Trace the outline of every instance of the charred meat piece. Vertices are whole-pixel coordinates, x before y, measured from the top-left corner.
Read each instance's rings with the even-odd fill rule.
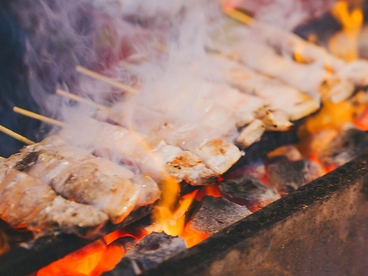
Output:
[[[124,257],[114,269],[113,271],[104,274],[105,276],[112,275],[138,275],[164,261],[174,255],[186,249],[187,247],[184,240],[182,238],[170,236],[163,233],[157,233],[155,232],[143,238],[137,243],[135,248],[128,252]]]
[[[0,185],[0,215],[3,220],[13,227],[25,227],[33,231],[47,231],[62,230],[67,233],[74,233],[80,235],[88,235],[100,228],[108,219],[107,215],[91,206],[82,204],[67,200],[57,195],[47,184],[24,173],[13,169],[6,169],[2,168],[1,177],[3,178]]]
[[[38,178],[47,183],[59,194],[66,198],[71,199],[79,203],[90,204],[107,214],[113,223],[119,223],[138,205],[146,205],[159,198],[159,190],[156,183],[148,177],[136,178],[139,184],[134,183],[132,172],[105,159],[96,157],[81,151],[72,157],[73,148],[69,148],[61,139],[53,138],[54,148],[45,142],[27,147],[20,154],[11,157],[9,163],[14,164],[16,168],[21,166],[27,168],[29,175]],[[37,154],[35,159],[35,153],[31,150],[38,150]],[[25,160],[32,161],[27,166]],[[32,158],[28,157],[32,154]],[[148,202],[144,202],[147,198]]]
[[[132,183],[129,179],[121,178],[117,176],[109,175],[105,175],[99,171],[98,164],[91,162],[76,163],[62,158],[49,152],[40,152],[38,160],[34,162],[28,173],[32,176],[41,179],[47,183],[59,194],[66,198],[74,200],[79,203],[90,204],[104,212],[108,215],[112,222],[117,223],[124,219],[134,207],[140,191],[139,186]]]
[[[327,166],[335,167],[340,166],[368,151],[368,132],[353,128],[351,128],[344,131],[333,139],[322,151],[320,155],[320,160]]]
[[[269,178],[269,185],[275,188],[282,194],[286,194],[306,184],[315,179],[321,175],[321,169],[319,165],[307,159],[302,159],[297,161],[281,160],[268,166],[267,170]]]
[[[162,181],[163,169],[178,181],[185,181],[190,184],[201,185],[212,184],[215,174],[200,157],[193,152],[184,150],[176,146],[170,145],[165,141],[159,137],[142,133],[134,132],[120,126],[94,120],[90,120],[91,128],[99,130],[90,134],[87,142],[85,136],[73,138],[70,142],[94,148],[97,155],[106,156],[111,159],[115,160],[119,160],[123,163],[131,164],[143,173],[147,174],[157,182]],[[67,127],[63,129],[63,134],[67,138],[69,132],[75,133],[73,129]]]
[[[245,205],[252,213],[264,207],[274,201],[281,198],[276,189],[266,186],[262,183],[257,178],[250,175],[245,174],[233,179],[225,180],[219,184],[219,188],[222,195],[229,200],[236,203],[241,205]]]
[[[189,223],[190,228],[198,232],[202,233],[206,233],[211,235],[247,216],[251,213],[246,206],[242,206],[222,198],[217,198],[209,196],[206,196],[202,198],[193,214],[191,219]]]

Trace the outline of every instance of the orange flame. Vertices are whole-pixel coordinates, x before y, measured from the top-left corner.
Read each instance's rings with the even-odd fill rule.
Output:
[[[186,243],[189,248],[194,246],[209,237],[209,234],[205,233],[201,233],[194,230],[190,227],[190,223],[188,223],[185,227],[180,237],[184,239]]]
[[[180,187],[178,182],[173,178],[167,175],[162,182],[160,187],[162,192],[160,202],[156,207],[153,214],[155,222],[153,227],[156,228],[155,231],[161,231],[157,227],[161,228],[166,234],[176,236],[180,234],[184,227],[184,218],[181,213],[178,213],[176,207],[178,203],[178,198],[180,191]]]
[[[331,12],[334,17],[340,22],[343,28],[342,31],[334,35],[330,40],[328,44],[329,50],[334,54],[348,61],[354,60],[358,58],[358,36],[362,26],[363,22],[363,13],[360,7],[361,1],[338,1],[334,6]]]
[[[103,241],[104,240],[99,240],[73,253],[68,255],[61,259],[41,269],[37,272],[37,276],[60,275],[71,275],[75,276],[88,275],[100,275],[98,274],[94,274],[95,270],[102,261],[106,261],[108,258],[108,262],[104,263],[103,265],[106,270],[98,272],[103,272],[112,269],[124,254],[124,250],[121,248],[114,247],[114,254],[111,256],[106,258],[106,254],[111,251]]]

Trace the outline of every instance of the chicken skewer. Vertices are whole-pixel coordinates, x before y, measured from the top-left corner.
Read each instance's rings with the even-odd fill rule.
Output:
[[[96,130],[92,133],[88,134],[89,138],[87,142],[84,136],[75,138],[73,126],[68,126],[61,131],[60,135],[66,137],[74,137],[69,141],[92,148],[94,148],[97,155],[106,156],[110,159],[115,159],[119,160],[123,163],[132,164],[141,171],[150,175],[157,183],[163,181],[162,168],[173,177],[179,181],[185,181],[190,184],[195,185],[201,185],[212,184],[215,179],[215,175],[213,171],[209,169],[197,155],[189,151],[184,151],[175,146],[168,145],[164,140],[131,131],[120,126],[110,124],[90,119],[88,122],[90,128]],[[104,142],[109,140],[109,144]]]
[[[267,106],[272,110],[279,110],[286,113],[289,120],[294,121],[298,120],[316,111],[320,106],[320,102],[312,98],[307,94],[303,93],[292,87],[278,80],[262,75],[243,65],[219,55],[210,55],[211,62],[216,64],[220,68],[219,73],[222,76],[232,85],[238,88],[245,93],[258,96],[262,98]]]
[[[132,163],[141,169],[142,172],[147,173],[159,183],[161,180],[161,171],[163,167],[179,182],[183,180],[192,185],[202,185],[213,184],[216,174],[204,164],[200,157],[189,151],[184,151],[177,147],[169,145],[161,139],[152,139],[145,135],[133,132],[119,126],[116,126],[90,119],[89,122],[91,129],[101,129],[97,132],[91,133],[88,140],[92,142],[87,147],[96,149],[96,153],[102,155],[106,155],[113,159],[119,158],[124,163]],[[62,133],[68,133],[64,136],[70,139],[70,143],[74,143],[79,142],[69,137],[68,131],[74,131],[71,126],[67,127],[65,123],[59,122],[58,126],[62,123],[65,129]],[[36,119],[40,119],[41,115],[35,116],[30,112],[23,112],[24,115],[31,116]],[[239,159],[240,153],[239,156],[233,159],[230,164],[226,164],[227,169]],[[149,147],[153,154],[144,146],[146,140],[150,140]],[[86,137],[81,137],[80,144],[86,146],[84,142]],[[218,174],[225,172],[223,168]],[[104,141],[111,141],[108,144]]]
[[[276,52],[280,52],[290,60],[295,58],[299,60],[299,62],[307,64],[315,68],[319,68],[334,73],[337,79],[341,79],[345,82],[349,82],[356,87],[368,86],[368,62],[364,60],[356,60],[351,62],[347,62],[327,52],[325,48],[318,46],[303,39],[292,33],[270,25],[251,19],[235,9],[225,9],[224,11],[228,16],[241,22],[247,24],[248,27],[244,27],[254,35],[257,34],[257,37],[261,39],[276,50]],[[238,26],[234,28],[242,28]],[[348,94],[347,90],[344,94]]]
[[[157,199],[159,195],[157,184],[153,182],[150,178],[143,179],[139,178],[140,183],[145,180],[147,185],[146,191],[142,189],[141,184],[134,184],[134,173],[105,159],[95,157],[81,150],[69,147],[58,137],[52,136],[37,144],[25,148],[18,154],[14,155],[9,158],[9,164],[15,168],[20,170],[27,171],[29,175],[38,178],[47,183],[59,194],[66,198],[75,200],[77,202],[91,205],[107,214],[113,223],[119,223],[139,204],[146,205]],[[138,202],[139,197],[142,202]]]
[[[263,42],[254,39],[254,34],[245,29],[235,27],[233,35],[238,38],[233,40],[231,44],[219,40],[213,44],[214,49],[222,54],[243,64],[258,72],[279,79],[305,93],[308,93],[310,96],[318,99],[322,94],[322,97],[332,97],[339,94],[338,100],[345,99],[353,93],[354,89],[354,84],[344,78],[340,77],[312,64],[302,64],[290,59],[287,59],[280,55],[270,46]]]
[[[7,167],[4,163],[0,163],[0,217],[12,227],[26,227],[30,230],[38,232],[41,231],[49,231],[62,230],[67,233],[74,233],[80,235],[90,235],[96,232],[108,219],[107,215],[91,206],[74,202],[57,195],[48,185],[40,180],[30,176],[23,172]]]

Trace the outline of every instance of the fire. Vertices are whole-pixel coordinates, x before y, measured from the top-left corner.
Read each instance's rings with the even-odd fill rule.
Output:
[[[219,185],[209,185],[211,186],[206,186],[201,189],[200,190],[195,198],[199,201],[206,195],[215,197],[219,197],[221,196],[220,193],[218,186]]]
[[[157,227],[161,228],[167,234],[175,236],[179,235],[184,227],[184,218],[181,211],[179,208],[174,208],[177,204],[177,199],[180,192],[180,186],[178,182],[173,178],[167,175],[161,183],[161,198],[159,203],[156,207],[153,214],[155,223],[154,227],[157,232]]]
[[[190,227],[190,223],[188,223],[180,236],[181,237],[185,240],[186,243],[189,248],[194,246],[204,240],[209,237],[209,234],[205,233],[201,233],[194,230]]]
[[[362,1],[358,0],[359,1],[338,1],[335,5],[332,10],[332,14],[335,18],[342,26],[342,31],[334,35],[330,40],[328,44],[329,50],[334,54],[348,61],[354,60],[358,58],[358,36],[362,26],[363,22],[363,13],[360,7]]]
[[[118,243],[113,243],[120,238],[130,237],[137,241],[148,233],[141,229],[127,229],[125,230],[117,230],[94,242],[62,258],[39,270],[36,275],[38,276],[55,275],[63,275],[78,276],[87,275],[96,276],[101,274],[114,268],[121,258],[125,255],[126,251],[124,247]]]
[[[95,242],[43,268],[37,272],[37,276],[56,275],[95,275],[100,275],[101,273],[112,269],[124,254],[124,250],[117,246],[107,246],[103,240],[99,240]]]

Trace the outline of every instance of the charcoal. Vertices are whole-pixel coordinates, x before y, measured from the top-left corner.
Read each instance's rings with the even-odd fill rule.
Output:
[[[351,128],[344,131],[336,137],[321,151],[320,155],[320,159],[323,164],[327,166],[331,166],[335,167],[340,166],[363,154],[368,151],[368,132],[353,128]]]
[[[125,252],[128,252],[133,249],[137,242],[137,240],[133,237],[129,236],[125,236],[117,239],[110,244],[113,245],[117,245],[124,249]]]
[[[232,168],[230,168],[230,171],[233,171],[243,166],[243,165],[247,165],[251,164],[255,161],[266,156],[270,152],[281,146],[285,145],[296,144],[299,140],[297,133],[300,125],[304,123],[305,119],[302,119],[294,122],[294,126],[288,131],[280,131],[282,132],[274,131],[267,131],[264,133],[259,141],[244,149],[245,155],[242,156]]]
[[[321,45],[327,45],[328,41],[330,40],[331,36],[338,32],[342,29],[341,23],[330,13],[327,13],[322,16],[311,21],[309,21],[297,27],[294,31],[297,35],[307,40],[313,37],[315,43]]]
[[[229,200],[236,203],[240,205],[245,205],[252,213],[262,208],[272,202],[280,198],[280,196],[276,189],[267,186],[263,184],[260,180],[253,176],[245,174],[238,177],[231,179],[225,180],[219,184],[219,188],[223,196]]]
[[[170,236],[163,233],[155,233],[155,232],[143,238],[136,244],[135,248],[128,252],[117,265],[113,270],[104,274],[105,276],[110,275],[138,275],[147,270],[153,267],[166,260],[172,256],[187,248],[185,241],[182,238]]]
[[[320,166],[317,164],[307,159],[300,159],[302,160],[294,161],[284,160],[276,163],[270,164],[267,169],[268,174],[269,178],[269,185],[275,188],[282,194],[286,194],[306,184],[320,176]]]
[[[217,198],[209,196],[204,196],[200,202],[190,221],[190,227],[194,230],[201,233],[207,233],[211,235],[217,232],[241,219],[245,217],[251,213],[246,206],[242,206],[222,198]]]

